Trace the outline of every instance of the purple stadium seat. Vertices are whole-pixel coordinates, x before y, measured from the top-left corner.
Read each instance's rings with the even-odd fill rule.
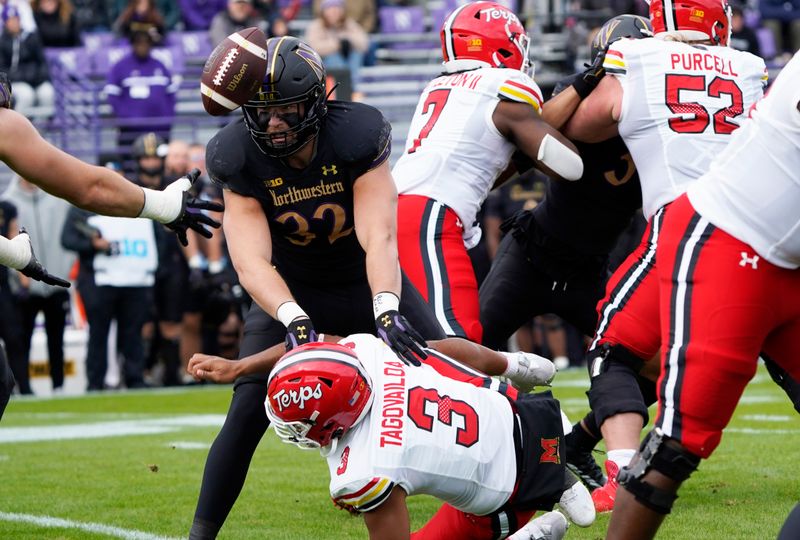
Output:
[[[756,31],[756,35],[759,43],[760,51],[762,58],[769,60],[775,57],[778,53],[773,32],[768,28],[758,28]]]
[[[83,45],[87,52],[91,53],[97,50],[103,49],[111,46],[117,39],[114,33],[108,32],[95,32],[97,33],[84,32],[82,35],[82,39]]]
[[[63,67],[66,72],[75,74],[77,76],[85,76],[89,74],[91,70],[91,61],[89,56],[85,50],[81,48],[45,48],[45,55],[48,62],[51,66],[57,63],[58,65]]]
[[[210,54],[213,48],[208,31],[193,31],[191,32],[173,32],[167,35],[165,42],[165,46],[170,47],[181,47],[184,58],[205,58]]]
[[[748,9],[744,11],[744,21],[745,25],[751,28],[755,29],[759,27],[760,23],[760,13],[756,10]]]
[[[173,46],[171,47],[164,47],[154,48],[152,51],[152,56],[159,60],[170,70],[173,75],[177,74],[179,75],[184,73],[185,67],[185,59],[184,52],[181,46]]]
[[[109,72],[111,67],[120,59],[131,51],[130,45],[116,45],[95,51],[92,55],[92,74],[99,76],[106,76]]]
[[[383,33],[421,33],[425,31],[424,16],[424,9],[420,6],[411,6],[409,7],[383,7],[379,9],[379,16],[381,31]]]

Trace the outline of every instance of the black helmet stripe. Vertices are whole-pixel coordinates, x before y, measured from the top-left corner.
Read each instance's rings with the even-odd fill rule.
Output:
[[[269,65],[270,69],[269,79],[272,87],[270,90],[274,92],[275,76],[275,68],[277,64],[277,59],[282,43],[287,39],[287,35],[282,37],[278,38],[274,48],[272,52],[272,57]]]

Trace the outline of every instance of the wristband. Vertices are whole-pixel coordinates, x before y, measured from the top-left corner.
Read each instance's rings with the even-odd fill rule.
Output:
[[[399,311],[399,297],[394,293],[386,291],[385,292],[381,292],[375,295],[373,299],[373,310],[375,318],[376,318],[383,313],[390,310]]]
[[[183,210],[183,193],[191,187],[191,180],[186,177],[182,177],[169,185],[163,190],[153,190],[146,188],[142,188],[144,195],[144,205],[138,217],[152,219],[163,224],[167,224],[172,222],[179,218]]]
[[[308,318],[308,316],[296,302],[292,301],[286,301],[279,306],[276,312],[276,317],[284,326],[288,327],[295,319],[302,318]]]
[[[0,236],[0,264],[19,270],[25,268],[32,258],[32,253],[27,234],[20,234],[10,241],[7,237]]]

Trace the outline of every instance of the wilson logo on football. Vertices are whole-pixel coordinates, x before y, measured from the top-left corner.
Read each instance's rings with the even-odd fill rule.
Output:
[[[302,386],[295,390],[282,390],[278,392],[273,396],[273,400],[278,407],[279,412],[283,411],[287,408],[293,405],[297,405],[300,410],[304,409],[306,401],[313,399],[319,400],[323,396],[321,383],[317,383],[316,387],[306,386]]]

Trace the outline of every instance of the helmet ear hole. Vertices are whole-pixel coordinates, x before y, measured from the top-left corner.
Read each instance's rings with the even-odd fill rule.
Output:
[[[333,387],[333,380],[329,378],[320,377],[319,380],[328,387],[331,388]]]
[[[498,53],[504,58],[510,58],[514,54],[509,51],[505,49],[498,49]]]

